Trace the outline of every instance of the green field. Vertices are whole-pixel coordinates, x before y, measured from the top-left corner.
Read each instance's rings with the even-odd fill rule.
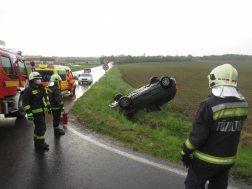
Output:
[[[180,153],[183,144],[188,137],[189,133],[192,128],[193,112],[190,117],[179,112],[178,106],[174,106],[174,102],[178,101],[179,93],[187,88],[182,83],[177,73],[172,73],[176,70],[183,70],[182,68],[187,66],[185,73],[189,71],[194,79],[194,75],[202,75],[203,85],[205,92],[211,92],[207,85],[209,81],[205,78],[216,65],[204,64],[210,68],[205,70],[206,73],[197,73],[196,69],[201,65],[197,63],[191,64],[195,69],[189,68],[189,65],[177,64],[166,63],[152,65],[153,63],[146,63],[137,65],[131,64],[115,66],[107,72],[107,89],[105,86],[105,77],[103,77],[90,88],[84,95],[79,98],[69,112],[75,116],[78,122],[84,127],[109,136],[111,140],[121,141],[121,145],[137,151],[147,153],[157,157],[163,158],[170,161],[182,164],[180,158]],[[155,75],[159,76],[166,75],[174,77],[178,83],[178,92],[175,99],[161,107],[161,111],[147,112],[143,110],[136,112],[132,118],[128,119],[117,109],[110,108],[109,104],[114,100],[114,96],[119,93],[123,94],[127,94],[131,92],[135,89],[123,81],[130,76],[133,79],[131,72],[137,73],[134,70],[138,70],[138,72],[137,76],[145,74],[144,70],[148,67],[152,67],[144,80],[144,84],[148,84],[151,76]],[[241,177],[250,182],[252,181],[252,153],[251,144],[240,142],[237,154],[237,161],[231,170],[231,174]],[[130,71],[126,76],[121,74],[118,69],[119,67],[122,72],[122,67],[126,68],[130,66]],[[153,70],[157,67],[163,67],[162,72],[158,74]],[[192,91],[203,92],[202,88],[193,87]],[[190,83],[190,78],[185,77],[184,82]],[[196,105],[196,109],[200,102],[195,101]],[[245,132],[244,136],[252,134]],[[138,67],[144,68],[139,71]],[[139,78],[133,82],[137,83]],[[237,68],[240,74],[241,70]],[[184,107],[187,104],[185,100]],[[202,100],[198,97],[198,101]]]

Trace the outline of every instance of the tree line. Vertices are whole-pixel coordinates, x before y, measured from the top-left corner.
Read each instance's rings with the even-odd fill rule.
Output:
[[[106,58],[110,61],[117,60],[115,61],[119,64],[127,63],[150,62],[167,62],[172,61],[174,62],[179,61],[177,62],[186,61],[193,61],[193,57],[191,55],[185,56],[144,56],[146,55],[139,56],[123,55],[115,56],[111,55],[113,56],[104,56],[100,57],[100,59],[101,63],[103,59]]]
[[[200,57],[196,57],[196,59],[201,60],[213,60],[220,61],[224,60],[231,61],[248,60],[252,60],[252,56],[251,55],[247,55],[231,54],[225,54],[223,55],[219,55],[221,56],[216,55],[206,56]]]
[[[198,57],[200,56],[195,57],[191,55],[185,56],[168,56],[170,55],[164,56],[146,56],[145,54],[141,56],[122,55],[114,56],[113,55],[109,56],[93,57],[59,57],[55,56],[51,57],[46,57],[40,56],[40,60],[43,61],[61,61],[67,63],[71,63],[91,61],[100,60],[98,61],[103,62],[103,59],[106,58],[110,61],[114,61],[115,59],[118,64],[128,63],[149,62],[185,62],[201,60],[205,60],[224,61],[231,61],[248,60],[252,60],[252,56],[250,55],[229,54],[219,55],[214,55],[206,56]]]
[[[99,60],[99,57],[57,57],[59,56],[46,57],[40,56],[40,61],[59,61],[67,63],[83,62],[84,62],[92,60],[92,61]]]
[[[112,61],[117,60],[115,61],[119,64],[128,63],[148,62],[185,62],[201,60],[205,60],[224,61],[222,60],[228,61],[247,60],[252,60],[252,56],[250,55],[229,54],[228,54],[223,54],[225,55],[214,55],[198,57],[193,57],[192,55],[184,56],[168,56],[170,55],[164,56],[144,56],[146,55],[138,56],[125,55],[113,56],[114,55],[108,56],[104,56],[100,57],[100,61],[102,62],[104,58],[106,58],[110,61]]]

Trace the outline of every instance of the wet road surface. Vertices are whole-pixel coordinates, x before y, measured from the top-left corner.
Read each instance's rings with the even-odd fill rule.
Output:
[[[99,188],[103,189],[110,188],[138,188],[149,189],[164,188],[179,189],[184,188],[184,181],[187,169],[184,167],[161,159],[155,158],[146,154],[138,153],[122,147],[114,142],[82,127],[76,123],[74,116],[68,116],[69,121],[67,125],[64,125],[65,135],[60,137],[55,137],[53,132],[52,115],[46,115],[47,129],[45,136],[47,142],[50,146],[50,150],[36,149],[33,143],[33,136],[34,124],[25,117],[20,119],[9,118],[0,120],[0,188],[40,189],[69,188],[79,189],[88,188]],[[69,108],[74,103],[75,99],[80,97],[90,86],[88,85],[77,85],[75,98],[67,95],[64,96],[64,105]],[[239,184],[230,179],[231,188],[252,188],[251,186]],[[103,70],[97,70],[97,74],[104,74]]]

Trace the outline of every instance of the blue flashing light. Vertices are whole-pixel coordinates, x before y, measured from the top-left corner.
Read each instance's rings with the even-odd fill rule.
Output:
[[[10,52],[15,52],[14,49],[5,49]]]

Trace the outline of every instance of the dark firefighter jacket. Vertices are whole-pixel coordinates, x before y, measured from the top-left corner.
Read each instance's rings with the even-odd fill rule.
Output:
[[[196,115],[192,125],[192,129],[187,140],[183,145],[183,151],[187,154],[193,153],[193,157],[194,161],[199,161],[204,164],[218,166],[222,165],[231,166],[235,161],[240,135],[243,125],[244,121],[248,114],[248,105],[245,99],[241,100],[235,97],[230,97],[222,98],[212,95],[202,102]]]
[[[25,90],[23,96],[23,107],[27,114],[31,113],[36,114],[40,114],[45,113],[45,111],[47,111],[47,108],[45,108],[51,104],[47,101],[47,96],[45,90],[45,88],[41,83],[37,89],[35,86],[35,85],[30,83],[28,87]]]
[[[58,85],[52,85],[54,86],[49,86],[47,89],[48,94],[49,98],[49,100],[51,107],[52,110],[57,110],[61,109],[63,105],[63,101],[61,95],[60,88],[59,90]]]

